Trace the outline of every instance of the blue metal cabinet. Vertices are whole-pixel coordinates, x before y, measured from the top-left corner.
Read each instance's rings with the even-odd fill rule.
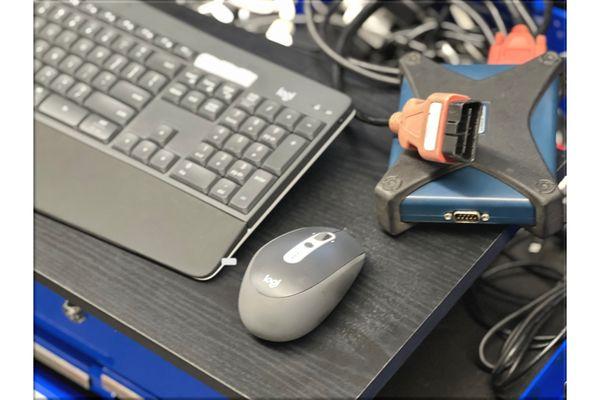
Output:
[[[65,299],[37,281],[34,290],[34,331],[36,359],[56,370],[90,391],[104,398],[157,398],[198,399],[202,398],[223,399],[226,397],[127,336],[114,329],[89,313],[77,313],[77,307],[65,306]],[[45,380],[41,373],[35,378],[38,386]]]

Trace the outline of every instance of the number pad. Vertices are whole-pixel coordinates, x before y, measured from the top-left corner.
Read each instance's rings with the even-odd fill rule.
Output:
[[[216,126],[206,140],[208,142],[217,148],[221,148],[232,132],[228,128],[220,126]]]
[[[219,151],[214,155],[212,157],[208,162],[207,167],[212,170],[219,173],[221,175],[225,175],[225,173],[234,160],[233,156],[223,151]]]
[[[269,155],[270,151],[268,146],[258,143],[254,143],[245,151],[244,155],[244,159],[252,163],[257,166],[260,166],[265,158]]]
[[[231,179],[240,184],[244,184],[250,175],[251,175],[255,168],[251,164],[247,162],[242,160],[237,160],[232,166],[227,173],[227,177]]]
[[[233,108],[224,115],[221,121],[222,124],[227,126],[233,130],[238,131],[241,125],[248,116],[248,114],[241,110],[236,108]]]
[[[240,132],[251,138],[255,140],[257,139],[261,131],[263,130],[267,123],[262,119],[253,115],[252,117],[248,118],[244,124],[240,127]]]

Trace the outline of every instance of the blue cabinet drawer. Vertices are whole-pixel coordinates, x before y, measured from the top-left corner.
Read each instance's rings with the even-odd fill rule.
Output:
[[[81,312],[77,307],[65,302],[65,299],[37,281],[34,290],[34,330],[36,357],[39,361],[62,373],[82,386],[103,397],[110,398],[115,396],[123,398],[195,398],[223,399],[226,397],[137,342],[88,313]]]

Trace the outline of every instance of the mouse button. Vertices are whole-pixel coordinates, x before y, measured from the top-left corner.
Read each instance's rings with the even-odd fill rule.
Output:
[[[330,240],[334,238],[334,235],[330,233],[326,232],[321,232],[313,236],[313,239],[317,241],[324,242]]]
[[[301,261],[294,264],[286,263],[280,253],[265,252],[260,259],[255,260],[252,275],[252,283],[261,294],[271,297],[286,297],[298,294],[311,288],[326,279],[362,253],[356,251],[356,246],[349,246],[346,239],[337,243],[329,242],[323,245]]]

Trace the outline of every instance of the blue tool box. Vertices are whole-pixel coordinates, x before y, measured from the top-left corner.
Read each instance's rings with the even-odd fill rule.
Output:
[[[74,307],[65,304],[65,299],[37,281],[34,288],[34,332],[36,360],[76,382],[84,389],[103,398],[154,398],[200,398],[225,399],[223,395],[132,339],[126,336],[90,314],[73,314]],[[37,392],[48,398],[78,398],[79,394],[67,385],[61,385],[59,380],[51,376],[42,368],[36,368],[35,373],[35,385]]]

